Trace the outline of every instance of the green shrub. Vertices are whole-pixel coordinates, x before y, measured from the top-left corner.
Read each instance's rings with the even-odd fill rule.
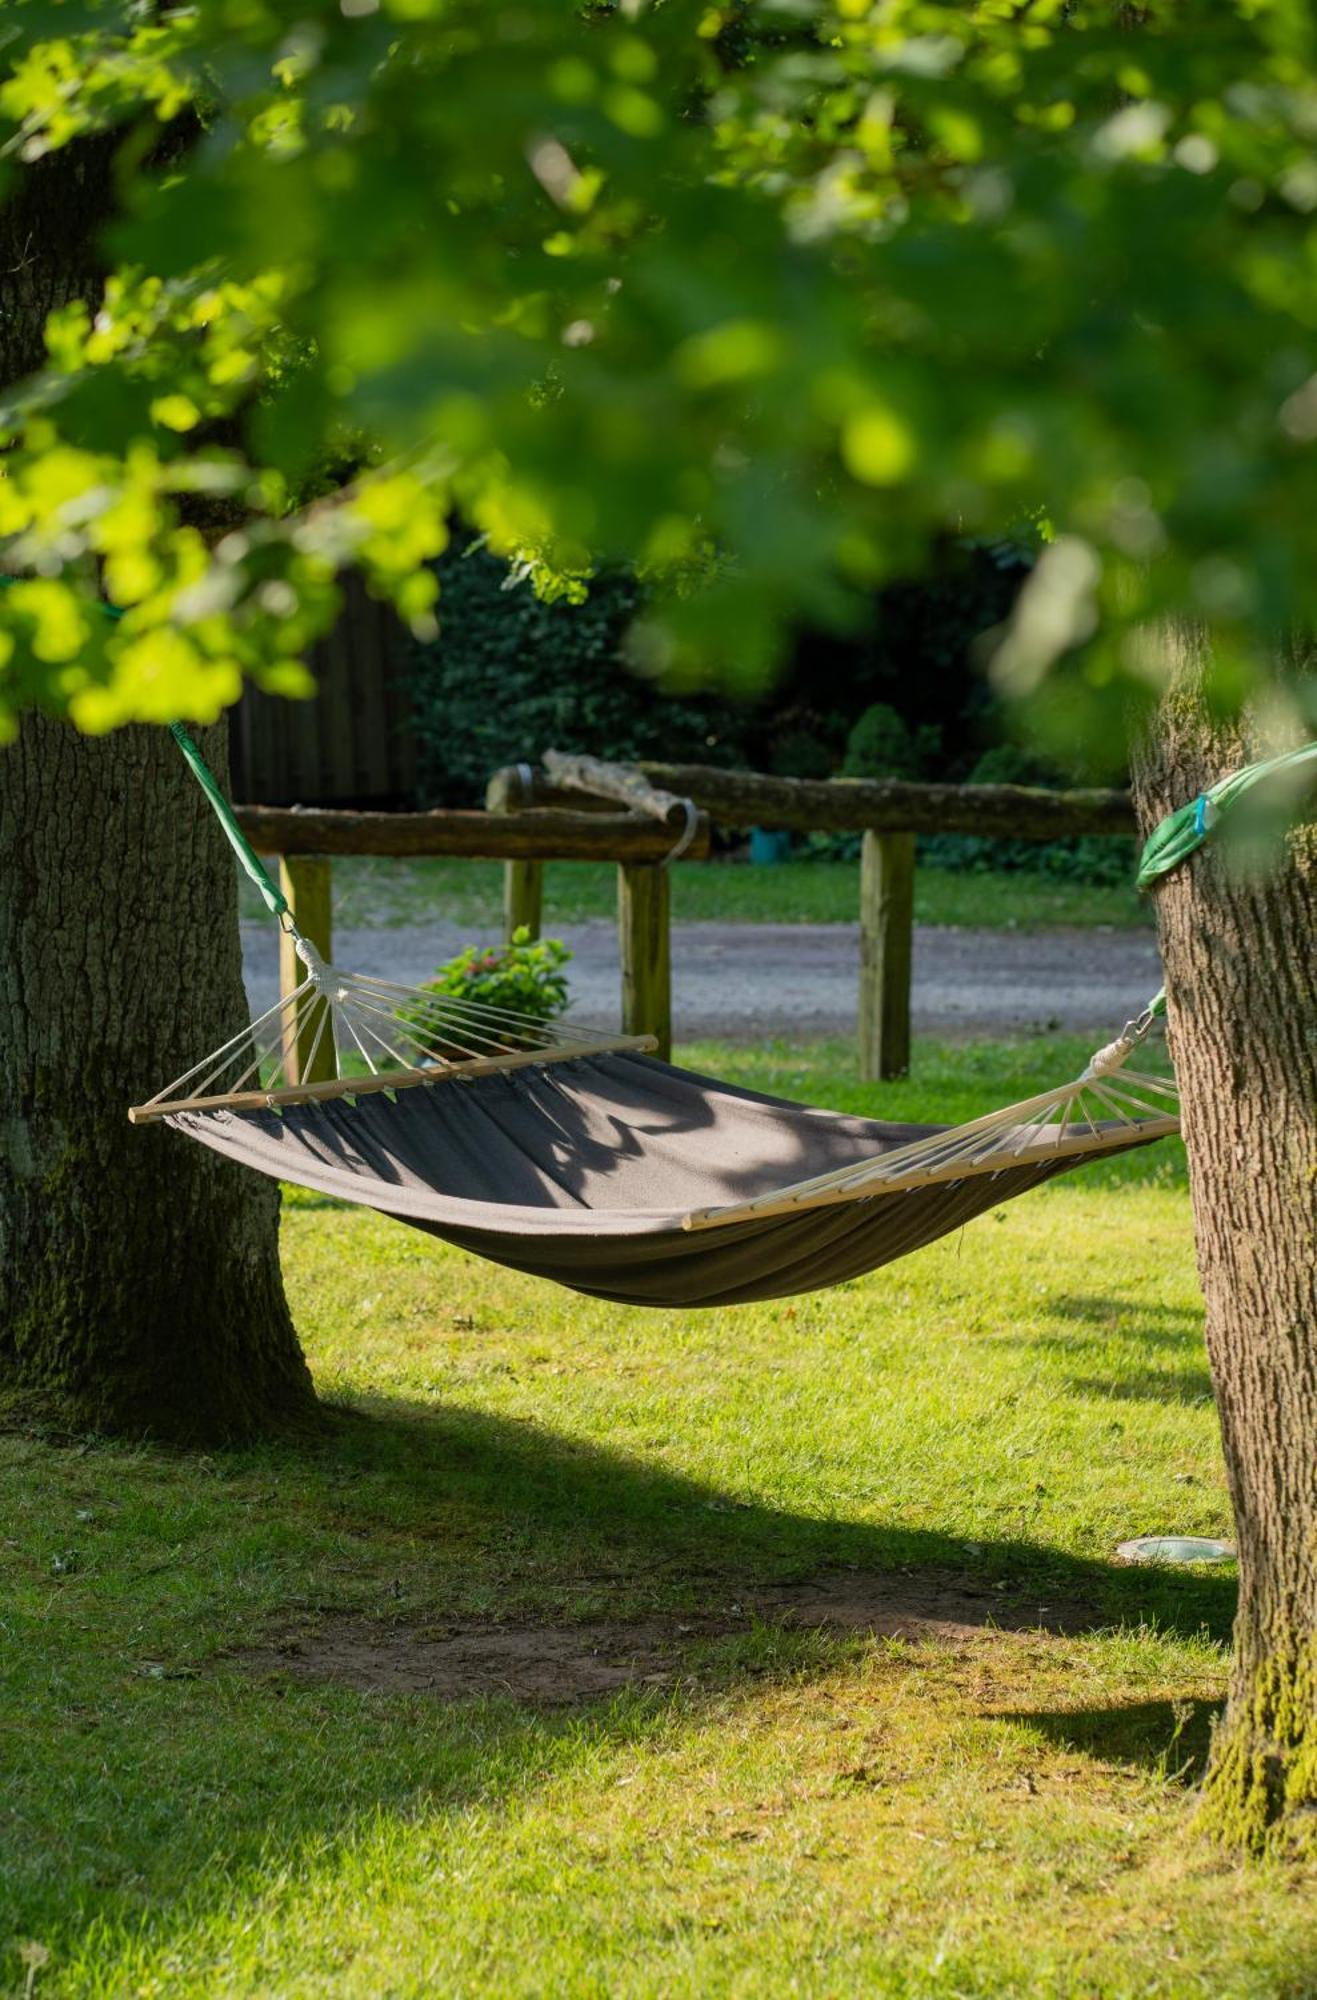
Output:
[[[864,711],[848,734],[843,770],[845,776],[858,779],[898,778],[912,780],[927,777],[941,747],[941,729],[928,723],[914,728],[888,703],[875,702]]]
[[[827,832],[812,832],[801,836],[797,843],[794,857],[804,861],[824,863],[853,863],[860,858],[863,837],[858,832],[831,831]]]
[[[544,604],[473,537],[457,540],[437,565],[441,589],[439,638],[410,646],[404,669],[418,750],[418,800],[433,805],[479,803],[490,773],[504,764],[534,763],[549,745],[625,761],[647,758],[753,768],[790,776],[825,777],[842,768],[850,734],[859,733],[851,775],[965,778],[976,754],[1002,732],[1001,708],[973,658],[978,639],[1006,616],[1029,565],[1028,551],[1006,544],[949,546],[927,577],[887,587],[875,596],[871,617],[846,634],[800,629],[779,681],[749,701],[711,692],[670,693],[628,670],[627,631],[643,605],[643,589],[629,573],[608,570],[591,579],[585,602]],[[884,743],[884,722],[867,722],[877,708],[898,719],[905,736]]]
[[[807,779],[829,779],[835,767],[834,756],[823,737],[806,728],[793,727],[785,730],[771,743],[768,760],[770,772],[776,776]]]
[[[528,929],[520,927],[506,946],[487,948],[471,945],[446,963],[420,990],[526,1015],[541,1022],[555,1019],[568,1005],[568,980],[563,968],[574,954],[561,940],[549,938],[532,941]]]
[[[568,1003],[568,981],[563,968],[573,953],[560,939],[531,940],[528,929],[520,927],[506,946],[487,948],[471,945],[439,968],[434,978],[421,986],[420,992],[503,1010],[539,1023],[551,1021],[564,1011]],[[397,1018],[402,1025],[421,1030],[428,1046],[436,1047],[436,1016],[422,1002],[399,1008]],[[458,1014],[452,1018],[454,1041],[447,1049],[439,1036],[437,1051],[456,1057],[472,1053],[457,1032]],[[514,1021],[497,1031],[499,1040],[514,1048],[519,1044]]]
[[[406,672],[418,751],[418,795],[423,805],[479,804],[489,775],[503,765],[536,762],[548,746],[626,761],[647,757],[728,764],[744,760],[738,710],[720,698],[672,698],[630,671],[625,662],[626,633],[643,599],[631,575],[612,571],[593,578],[584,603],[543,603],[525,583],[510,587],[507,566],[470,540],[440,561],[439,637],[410,647]]]
[[[474,537],[456,541],[437,566],[441,589],[439,638],[410,646],[404,669],[418,751],[417,800],[432,805],[479,803],[489,774],[504,764],[534,763],[549,745],[625,761],[648,758],[760,769],[787,776],[827,777],[845,766],[850,775],[965,778],[977,753],[1002,732],[1001,707],[973,659],[980,635],[1006,617],[1031,559],[1014,545],[951,544],[927,576],[876,593],[871,616],[846,633],[800,629],[778,682],[747,701],[712,692],[671,693],[628,670],[627,631],[643,605],[643,590],[632,575],[612,570],[592,577],[585,602],[543,603]]]
[[[990,747],[980,755],[970,771],[968,782],[979,784],[1011,784],[1055,789],[1063,787],[1068,781],[1056,767],[1035,751],[1016,743],[1006,742]]]

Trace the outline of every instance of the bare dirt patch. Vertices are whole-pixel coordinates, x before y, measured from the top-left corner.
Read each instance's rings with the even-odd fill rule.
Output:
[[[223,1662],[262,1678],[307,1685],[338,1685],[378,1695],[428,1694],[449,1701],[499,1694],[542,1707],[569,1704],[607,1695],[627,1686],[665,1686],[681,1669],[684,1657],[698,1644],[748,1630],[755,1622],[925,1640],[963,1641],[980,1638],[994,1630],[1072,1632],[1091,1622],[1077,1607],[1033,1604],[970,1578],[848,1572],[758,1590],[716,1612],[631,1622],[566,1625],[480,1622],[406,1624],[326,1612],[289,1620],[265,1642],[223,1655]]]
[[[824,1627],[914,1639],[927,1638],[960,1639],[974,1636],[987,1628],[1058,1633],[1077,1632],[1093,1625],[1093,1614],[1076,1605],[1024,1597],[1017,1591],[953,1573],[839,1571],[794,1584],[771,1586],[754,1594],[751,1606],[754,1616],[801,1627]]]

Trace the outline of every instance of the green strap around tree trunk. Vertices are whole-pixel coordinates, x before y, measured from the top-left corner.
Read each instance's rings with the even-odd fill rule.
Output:
[[[1317,760],[1317,742],[1300,748],[1251,764],[1219,781],[1194,800],[1166,817],[1153,831],[1142,850],[1136,885],[1143,890],[1178,866],[1204,845],[1224,815],[1261,781]]]
[[[278,919],[289,913],[290,906],[241,830],[230,806],[200,750],[183,724],[170,724],[170,731],[212,807],[225,835],[249,878],[253,882],[271,914]]]
[[[1189,803],[1166,817],[1152,832],[1143,848],[1136,880],[1138,889],[1144,890],[1175,869],[1205,844],[1220,823],[1221,818],[1261,781],[1317,761],[1317,742],[1250,764],[1214,784]],[[1147,1013],[1155,1017],[1166,1014],[1166,991],[1164,986],[1148,1005]]]

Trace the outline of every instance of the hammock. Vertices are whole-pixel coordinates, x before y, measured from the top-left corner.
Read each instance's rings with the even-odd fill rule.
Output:
[[[1174,1082],[1128,1065],[1163,1006],[1161,995],[1073,1080],[959,1127],[897,1124],[809,1109],[655,1060],[653,1038],[613,1037],[333,968],[297,930],[286,902],[250,848],[189,736],[174,732],[266,904],[292,936],[307,977],[231,1040],[129,1115],[137,1123],[159,1121],[260,1173],[382,1212],[499,1263],[608,1300],[659,1307],[718,1306],[791,1295],[851,1279],[920,1247],[1083,1161],[1124,1152],[1179,1131]]]

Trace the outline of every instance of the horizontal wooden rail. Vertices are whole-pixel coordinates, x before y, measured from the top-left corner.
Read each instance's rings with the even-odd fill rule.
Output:
[[[489,791],[490,811],[370,812],[295,809],[248,805],[234,808],[242,831],[259,851],[280,855],[284,888],[299,927],[326,959],[330,954],[330,862],[331,856],[448,857],[504,861],[510,890],[505,904],[508,932],[523,927],[538,936],[544,861],[605,861],[618,866],[624,1026],[666,1056],[671,1048],[667,926],[667,862],[682,834],[685,854],[700,860],[710,853],[709,821],[700,813],[691,827],[684,806],[680,830],[669,820],[603,806],[524,775],[515,768],[496,774]],[[281,991],[291,991],[301,973],[292,953],[287,949],[281,964]],[[570,802],[571,810],[545,809],[545,795]],[[303,1087],[317,1081],[296,1069],[300,1050],[289,1053]]]
[[[310,810],[247,805],[234,808],[242,831],[259,851],[284,855],[366,855],[396,857],[444,856],[477,859],[607,861],[632,864],[663,862],[673,849],[673,832],[668,826],[632,813],[601,813],[533,810],[494,814],[477,811],[439,811],[420,813]],[[708,856],[709,822],[702,815],[686,851],[694,859]]]
[[[1134,835],[1137,826],[1129,793],[1115,790],[1085,789],[1058,791],[1015,785],[924,784],[897,780],[797,779],[706,766],[644,761],[636,767],[650,784],[689,798],[716,823],[736,827],[758,826],[804,832],[832,831],[978,834],[985,837],[1046,841],[1064,837]]]

